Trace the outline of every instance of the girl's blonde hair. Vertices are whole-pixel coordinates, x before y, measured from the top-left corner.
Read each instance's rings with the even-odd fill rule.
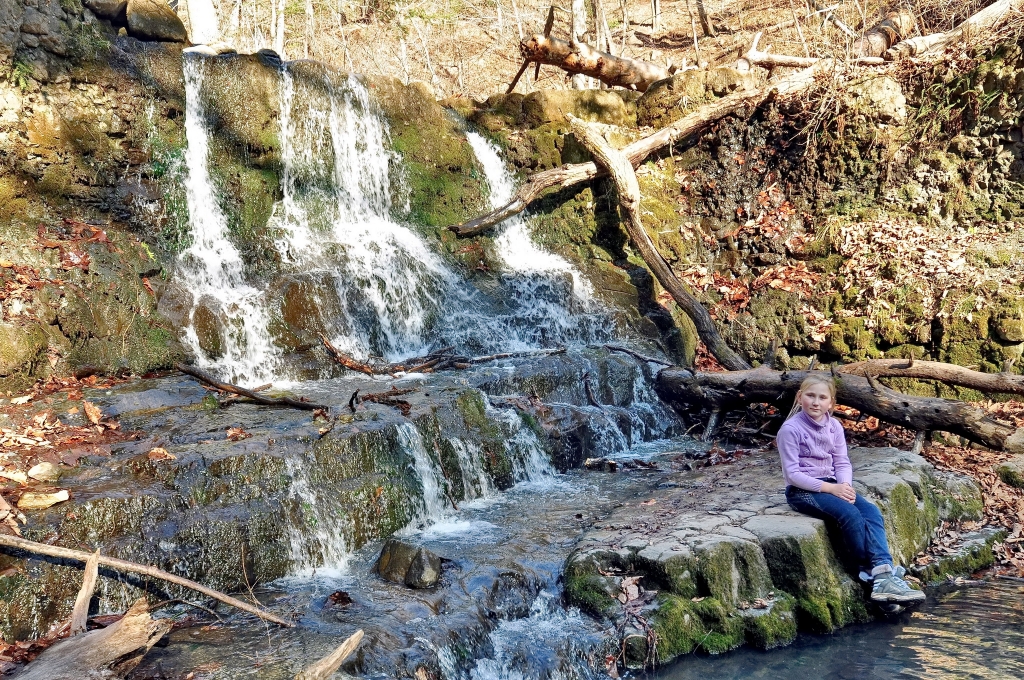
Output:
[[[787,418],[787,420],[801,411],[800,398],[803,392],[812,385],[823,385],[828,388],[833,404],[834,409],[836,398],[836,389],[834,380],[830,375],[822,373],[811,373],[802,381],[795,398],[794,404]],[[829,415],[831,415],[833,409],[829,408]]]

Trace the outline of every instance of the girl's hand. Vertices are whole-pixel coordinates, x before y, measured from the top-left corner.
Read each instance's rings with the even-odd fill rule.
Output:
[[[827,493],[834,495],[850,503],[855,503],[856,499],[856,492],[849,483],[836,484],[824,482],[822,484],[821,491]]]

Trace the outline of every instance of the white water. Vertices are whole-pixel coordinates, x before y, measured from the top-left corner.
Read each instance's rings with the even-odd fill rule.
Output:
[[[297,504],[298,522],[288,533],[292,575],[301,578],[309,578],[315,575],[338,578],[347,572],[351,553],[345,541],[343,526],[326,510],[335,506],[330,500],[321,498],[309,481],[307,465],[298,457],[290,456],[285,459],[286,472],[290,476],[289,499]]]
[[[443,493],[445,481],[441,472],[434,464],[424,445],[421,435],[412,423],[405,422],[397,426],[399,443],[403,450],[413,458],[414,467],[422,487],[421,505],[405,531],[411,531],[436,523],[448,514],[448,505]]]
[[[503,279],[513,298],[520,303],[536,328],[558,336],[589,342],[600,336],[607,321],[596,314],[599,308],[591,283],[563,257],[545,250],[535,243],[527,220],[521,215],[516,215],[497,227],[495,246],[506,267]],[[468,131],[466,135],[488,182],[490,208],[495,209],[507,204],[516,192],[515,182],[496,146],[477,132]],[[559,285],[560,280],[571,282],[571,289],[566,296]]]
[[[262,292],[246,283],[243,263],[239,252],[228,238],[227,220],[220,207],[208,170],[209,136],[202,97],[204,60],[184,56],[183,70],[186,94],[185,130],[187,139],[185,188],[193,243],[180,255],[178,277],[192,296],[189,322],[184,330],[184,340],[202,367],[215,370],[233,382],[248,384],[264,382],[274,375],[279,353],[273,343],[268,330],[268,316],[263,305]],[[212,358],[201,349],[195,321],[197,312],[215,317],[222,336],[222,355]]]

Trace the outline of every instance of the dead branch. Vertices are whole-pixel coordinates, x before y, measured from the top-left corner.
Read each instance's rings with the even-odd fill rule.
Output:
[[[367,364],[360,362],[341,352],[330,343],[325,334],[320,333],[319,337],[325,348],[331,357],[337,362],[349,369],[371,375],[386,373],[386,370],[379,370]]]
[[[243,387],[219,381],[212,376],[194,367],[178,363],[174,367],[181,372],[193,376],[201,382],[222,391],[246,397],[262,405],[285,406],[305,410],[329,410],[329,406],[299,400],[288,397],[278,398],[267,397]]]
[[[883,53],[886,60],[893,60],[901,57],[940,53],[950,44],[956,42],[967,42],[991,30],[1008,16],[1024,7],[1024,0],[997,0],[997,1],[968,18],[954,29],[945,33],[935,34],[914,38],[897,43]]]
[[[602,405],[595,395],[592,384],[590,380],[590,372],[585,372],[582,377],[582,382],[583,380],[585,394],[590,405],[600,410],[604,410]]]
[[[98,577],[98,567],[100,553],[98,549],[85,563],[82,586],[76,598],[70,622],[70,637],[86,631],[89,607]]]
[[[737,91],[703,106],[670,125],[625,147],[621,152],[634,168],[652,153],[671,143],[685,140],[726,116],[748,106],[757,107],[771,96],[785,96],[807,89],[813,84],[816,74],[825,70],[834,63],[830,60],[820,60],[812,67],[760,88]],[[459,237],[474,236],[485,232],[512,216],[520,213],[549,189],[557,187],[564,189],[593,179],[607,173],[602,166],[600,170],[595,162],[565,165],[531,175],[507,204],[467,222],[449,227]]]
[[[990,448],[1015,453],[1024,453],[1024,428],[1017,428],[992,420],[983,409],[959,401],[902,394],[877,383],[873,387],[865,377],[836,372],[837,401],[879,419],[917,431],[944,431],[959,435]],[[729,409],[752,403],[775,403],[793,398],[802,380],[809,375],[808,371],[775,371],[762,367],[757,369],[714,373],[694,372],[679,368],[666,368],[659,372],[655,387],[661,397],[679,408],[694,407]]]
[[[733,370],[749,369],[749,364],[733,350],[724,341],[707,310],[675,275],[655,246],[642,224],[640,213],[641,192],[632,164],[624,154],[612,148],[592,126],[573,116],[567,115],[575,136],[600,163],[609,170],[616,187],[620,204],[626,212],[625,228],[633,244],[658,281],[673,297],[695,324],[700,338],[719,362]]]
[[[330,654],[315,664],[302,671],[295,676],[295,680],[326,680],[337,670],[347,657],[355,651],[363,637],[363,630],[358,630]]]
[[[17,677],[24,680],[78,680],[89,677],[122,677],[136,667],[150,648],[172,628],[172,622],[167,619],[155,620],[151,617],[144,597],[133,604],[124,617],[107,627],[60,641],[45,651]]]
[[[853,45],[853,54],[857,57],[878,57],[913,31],[915,24],[915,18],[912,11],[905,9],[889,12],[883,21],[865,31],[862,37],[855,41]]]
[[[671,75],[667,68],[654,63],[630,59],[599,51],[582,42],[572,43],[540,34],[537,34],[519,44],[524,61],[555,66],[569,73],[580,74],[595,78],[611,86],[616,86],[638,91],[646,91],[650,85]]]
[[[118,571],[138,574],[164,581],[199,592],[209,597],[268,621],[287,627],[295,627],[292,623],[252,605],[190,580],[148,565],[144,565],[116,558],[100,555],[97,559],[98,564]],[[94,554],[73,549],[45,544],[18,537],[0,534],[0,545],[36,554],[73,560],[88,563]]]
[[[517,358],[535,356],[550,356],[566,353],[566,348],[562,348],[502,353],[492,355],[477,357],[469,359],[467,363],[474,364],[484,363],[497,360],[511,358]]]
[[[876,377],[893,377],[934,380],[953,385],[974,389],[986,393],[1024,394],[1024,376],[1007,373],[984,373],[952,364],[931,361],[896,359],[876,359],[847,364],[839,367],[838,371],[843,374],[866,376],[870,374]]]
[[[813,65],[818,62],[819,58],[772,54],[758,49],[758,44],[763,34],[762,32],[757,32],[754,37],[751,46],[741,59],[752,65],[758,65],[766,68],[781,67],[790,67],[805,68]],[[737,65],[742,70],[746,70],[742,63]]]

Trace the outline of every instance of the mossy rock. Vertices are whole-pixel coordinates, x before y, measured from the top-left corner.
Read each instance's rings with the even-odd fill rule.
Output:
[[[487,185],[468,141],[457,123],[435,100],[433,95],[425,85],[416,82],[406,86],[396,79],[377,76],[366,78],[372,98],[382,109],[389,123],[392,147],[401,156],[409,198],[409,217],[417,224],[430,227],[443,227],[465,221],[487,209]]]
[[[1017,455],[1005,461],[999,463],[992,467],[1004,483],[1016,488],[1024,488],[1024,455]]]
[[[281,71],[263,62],[257,55],[224,54],[214,57],[198,57],[190,54],[187,59],[201,59],[204,76],[203,84],[204,110],[215,134],[225,140],[229,140],[238,157],[232,160],[237,162],[244,161],[249,166],[279,170],[281,162],[280,124],[279,120]],[[306,69],[295,67],[292,71],[292,77],[312,80],[325,78],[316,68]]]
[[[769,602],[766,609],[752,608],[740,611],[745,623],[745,637],[748,644],[760,650],[768,650],[790,644],[797,636],[796,599],[785,593],[777,592]]]
[[[549,123],[567,124],[566,114],[571,114],[585,121],[618,126],[634,125],[636,120],[636,99],[639,95],[623,90],[542,90],[526,95],[521,101],[521,113],[515,120],[519,126],[534,127]]]

